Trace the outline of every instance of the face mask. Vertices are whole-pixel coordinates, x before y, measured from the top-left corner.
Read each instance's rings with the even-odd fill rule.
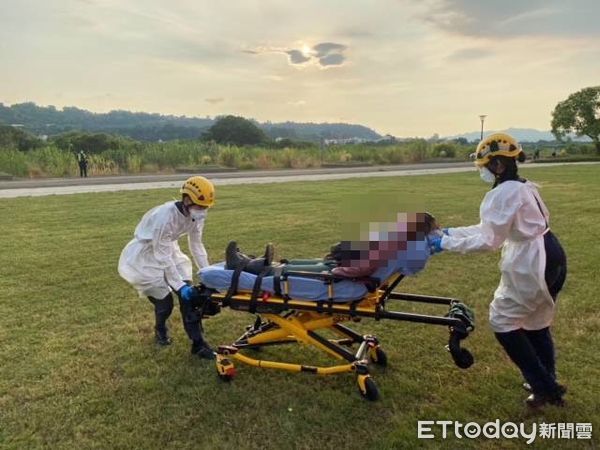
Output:
[[[485,167],[479,167],[480,176],[483,181],[490,184],[494,183],[496,179],[495,175],[488,169]]]
[[[190,213],[190,217],[195,221],[199,221],[203,220],[206,216],[207,211],[205,210],[207,209],[190,208],[189,213]]]

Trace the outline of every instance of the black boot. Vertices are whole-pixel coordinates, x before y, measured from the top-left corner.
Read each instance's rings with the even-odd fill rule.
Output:
[[[212,360],[216,357],[213,349],[203,340],[202,340],[192,342],[191,353],[198,356],[199,358]]]
[[[555,392],[550,394],[539,394],[533,393],[532,389],[529,383],[525,382],[521,386],[526,390],[532,394],[525,400],[526,405],[531,408],[538,408],[543,406],[548,403],[553,405],[560,406],[564,406],[564,402],[563,397],[567,391],[567,386],[557,383],[557,388]]]
[[[166,323],[172,312],[173,306],[173,299],[170,293],[162,299],[158,299],[153,297],[148,297],[149,301],[154,305],[155,313],[155,339],[156,343],[162,346],[166,346],[171,344],[171,340],[168,334],[168,329]]]
[[[163,329],[155,328],[155,340],[157,344],[163,346],[167,346],[171,344],[172,342],[171,338],[169,337],[167,328],[166,327]]]
[[[525,404],[530,408],[534,409],[542,407],[547,404],[563,407],[565,404],[564,400],[561,394],[557,392],[552,394],[539,394],[533,393],[525,400]]]

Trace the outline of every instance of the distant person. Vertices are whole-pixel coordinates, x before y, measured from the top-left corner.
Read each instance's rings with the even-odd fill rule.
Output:
[[[88,175],[87,176],[88,159],[86,153],[82,150],[80,150],[77,155],[77,157],[80,173],[80,177],[87,177]]]
[[[527,405],[534,408],[547,404],[562,405],[566,388],[557,382],[555,367],[555,351],[550,329],[555,313],[555,304],[566,277],[567,265],[565,253],[558,239],[551,231],[549,225],[549,213],[535,185],[517,175],[517,161],[524,161],[524,154],[518,142],[510,136],[502,133],[496,133],[487,137],[478,145],[475,162],[484,181],[493,185],[491,190],[485,195],[480,207],[480,223],[476,225],[444,229],[444,235],[433,243],[436,251],[446,250],[463,253],[503,248],[500,264],[501,278],[489,310],[489,321],[497,339],[511,359],[520,370],[526,382],[523,387],[532,393],[526,400]],[[486,267],[479,267],[478,272],[484,271]]]
[[[534,157],[533,158],[534,160],[538,160],[540,156],[540,150],[538,149],[536,149],[534,153]]]
[[[192,286],[192,262],[180,249],[178,239],[187,234],[189,247],[197,267],[202,268],[209,265],[207,253],[202,241],[202,236],[207,210],[214,205],[214,185],[204,177],[195,176],[186,180],[180,190],[182,196],[180,201],[170,201],[153,208],[145,214],[135,229],[134,237],[123,250],[120,257],[118,267],[119,274],[135,288],[141,297],[147,297],[154,306],[155,316],[155,340],[160,345],[165,346],[171,343],[166,322],[173,310],[173,292],[177,293],[184,329],[192,342],[191,353],[205,359],[214,359],[214,352],[205,341],[202,334],[201,318],[202,313],[194,308],[195,290]]]

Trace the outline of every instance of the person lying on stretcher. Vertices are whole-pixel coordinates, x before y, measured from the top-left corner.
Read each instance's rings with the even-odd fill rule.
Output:
[[[235,241],[230,242],[227,248],[225,269],[234,270],[243,265],[243,271],[255,274],[271,275],[275,268],[280,268],[285,272],[301,271],[306,272],[326,272],[342,278],[358,279],[370,277],[388,266],[402,255],[402,272],[408,275],[415,273],[423,268],[429,252],[423,258],[423,252],[417,250],[424,242],[429,248],[429,237],[438,235],[442,233],[434,217],[428,213],[398,213],[396,222],[370,223],[368,233],[363,240],[351,241],[342,241],[332,246],[329,253],[323,259],[302,259],[290,260],[282,259],[279,264],[273,265],[273,246],[269,244],[262,258],[257,258],[243,254],[239,250]]]

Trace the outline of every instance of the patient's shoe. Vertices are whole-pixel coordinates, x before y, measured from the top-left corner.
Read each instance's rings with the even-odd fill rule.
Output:
[[[246,264],[252,261],[250,257],[240,252],[238,247],[236,241],[230,241],[226,248],[225,255],[225,263],[226,261],[225,269],[230,270],[234,270],[241,264]]]
[[[230,241],[226,249],[226,264],[225,268],[228,270],[234,270],[241,265],[245,265],[243,271],[255,274],[259,274],[265,271],[267,276],[272,270],[265,270],[266,267],[270,267],[273,261],[274,251],[273,245],[269,243],[266,247],[264,256],[261,258],[252,258],[244,253],[240,252],[235,241]]]

